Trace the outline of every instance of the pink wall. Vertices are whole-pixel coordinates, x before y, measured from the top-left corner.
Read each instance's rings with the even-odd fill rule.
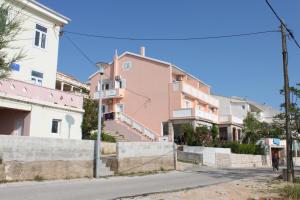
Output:
[[[28,136],[29,136],[30,122],[30,112],[26,111],[22,111],[10,109],[1,109],[0,107],[0,134],[9,135],[13,135],[14,133],[16,120],[22,120],[23,122],[23,135]]]
[[[126,79],[126,85],[125,98],[121,99],[121,101],[125,106],[125,113],[129,116],[143,124],[147,127],[160,134],[161,132],[161,122],[168,121],[169,119],[169,97],[168,93],[170,80],[170,66],[160,63],[133,56],[128,54],[119,59],[119,73],[122,78]],[[130,70],[126,71],[122,68],[122,64],[127,61],[132,61],[132,66]],[[148,100],[146,97],[151,98]]]
[[[29,98],[35,100],[43,101],[60,105],[64,106],[73,107],[81,109],[83,105],[83,97],[79,95],[72,94],[65,92],[35,85],[28,83],[12,79],[8,79],[6,80],[1,80],[0,83],[0,92],[3,92],[8,94],[11,95],[19,96]]]

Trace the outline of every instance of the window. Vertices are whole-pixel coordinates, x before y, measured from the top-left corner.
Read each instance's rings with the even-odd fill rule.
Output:
[[[124,62],[122,66],[124,68],[122,69],[126,71],[130,70],[131,66],[132,68],[132,62],[131,61],[127,61],[125,62]]]
[[[46,40],[47,28],[44,27],[40,25],[36,24],[35,40],[34,45],[35,43],[35,46],[45,49],[46,45]]]
[[[245,110],[246,106],[245,108],[245,105],[242,105],[242,109]]]
[[[124,112],[124,104],[117,104],[117,112]]]
[[[33,84],[37,85],[42,86],[43,78],[43,73],[35,71],[32,71],[31,76],[31,80]]]
[[[192,102],[188,100],[185,99],[184,102],[184,108],[192,108]]]
[[[55,119],[53,119],[52,122],[52,127],[51,132],[54,134],[60,134],[60,132],[61,120]]]

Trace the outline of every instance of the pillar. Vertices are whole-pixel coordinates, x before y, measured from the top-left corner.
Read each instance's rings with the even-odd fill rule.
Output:
[[[64,82],[61,82],[61,91],[64,91]]]
[[[174,130],[173,125],[171,121],[169,121],[168,124],[168,138],[169,142],[174,142]]]

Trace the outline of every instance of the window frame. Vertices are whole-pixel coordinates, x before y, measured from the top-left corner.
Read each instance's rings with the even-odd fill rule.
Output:
[[[31,83],[35,85],[42,86],[43,86],[44,73],[34,70],[31,70]],[[34,75],[33,72],[37,72],[35,73],[42,75],[40,76]],[[39,83],[40,81],[40,85]]]
[[[43,49],[45,50],[47,46],[47,38],[48,28],[46,28],[46,26],[41,25],[37,23],[36,22],[36,26],[34,30],[35,30],[34,33],[34,39],[33,44],[34,42],[34,47],[38,48]],[[36,44],[37,40],[37,32],[39,35],[38,40],[38,44]],[[45,29],[46,30],[41,30],[41,29]]]
[[[51,133],[54,135],[60,135],[61,133],[61,126],[62,120],[60,119],[52,119],[51,128]],[[57,123],[56,132],[53,132],[53,127],[55,121]]]

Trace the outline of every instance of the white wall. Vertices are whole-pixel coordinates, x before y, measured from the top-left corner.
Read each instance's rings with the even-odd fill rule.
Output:
[[[82,120],[82,113],[59,109],[40,106],[38,105],[33,105],[31,112],[30,132],[30,136],[41,137],[61,138],[80,139],[82,138],[81,128]],[[51,133],[52,123],[53,119],[61,120],[60,135]],[[69,135],[70,132],[70,137]]]
[[[195,146],[186,146],[186,144],[183,148],[183,151],[186,152],[202,154],[203,156],[203,164],[209,166],[215,166],[216,164],[216,153],[220,153],[229,154],[231,153],[231,149],[229,148],[215,148],[211,147]]]
[[[31,71],[34,70],[43,73],[44,76],[43,81],[43,86],[55,89],[55,85],[57,66],[58,53],[59,35],[60,27],[55,25],[55,23],[49,19],[28,8],[23,6],[19,7],[18,6],[14,6],[10,14],[12,17],[17,16],[18,19],[22,21],[22,29],[23,29],[17,37],[15,42],[11,43],[11,46],[16,47],[21,47],[26,57],[21,61],[17,62],[20,66],[20,71],[12,71],[11,78],[28,82],[31,82]],[[44,49],[39,48],[34,46],[35,30],[36,24],[42,25],[47,28],[46,48]],[[16,54],[16,51],[10,50],[10,55]],[[22,10],[20,14],[16,14],[19,10]]]

